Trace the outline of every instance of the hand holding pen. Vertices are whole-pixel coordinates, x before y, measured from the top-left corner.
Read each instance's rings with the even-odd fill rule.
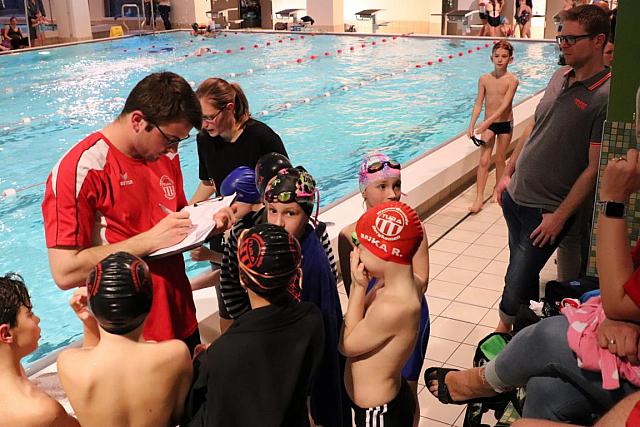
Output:
[[[187,211],[174,212],[162,204],[158,204],[159,208],[168,215],[164,218],[153,227],[145,233],[145,237],[148,241],[149,247],[149,252],[153,252],[160,249],[171,246],[180,242],[190,233],[192,224]]]

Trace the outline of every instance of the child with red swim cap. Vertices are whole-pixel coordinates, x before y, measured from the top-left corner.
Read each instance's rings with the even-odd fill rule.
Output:
[[[412,425],[416,402],[407,382],[401,375],[402,368],[412,352],[418,332],[422,296],[414,281],[412,259],[423,238],[423,229],[416,212],[406,204],[393,201],[373,207],[360,217],[356,225],[357,246],[351,254],[351,271],[352,285],[341,338],[340,351],[348,358],[345,373],[345,385],[353,404],[356,426],[364,426],[374,422],[387,427]],[[385,280],[383,286],[366,295],[368,282],[371,277]]]

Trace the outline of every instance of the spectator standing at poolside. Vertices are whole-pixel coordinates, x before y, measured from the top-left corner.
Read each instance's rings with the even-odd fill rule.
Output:
[[[27,5],[27,15],[29,26],[29,34],[32,47],[35,46],[36,39],[38,39],[37,28],[42,23],[42,19],[46,17],[46,13],[43,5],[42,0],[28,0]]]
[[[529,0],[517,0],[517,6],[515,14],[515,22],[518,26],[520,35],[520,38],[531,38],[531,29],[532,7]]]
[[[155,29],[155,21],[157,17],[158,4],[158,0],[144,0],[144,5],[143,3],[145,18],[145,25],[150,26],[151,24],[151,30]],[[152,11],[153,13],[153,23],[151,22],[152,16]],[[153,6],[153,12],[152,10]]]
[[[42,207],[51,272],[55,283],[64,290],[82,286],[93,267],[109,254],[122,251],[141,257],[179,242],[190,232],[191,224],[188,212],[179,212],[187,203],[183,188],[183,181],[177,149],[180,142],[189,137],[189,131],[194,127],[199,128],[202,120],[200,105],[191,87],[182,77],[170,72],[150,74],[137,84],[129,95],[119,116],[100,131],[93,133],[70,149],[57,163],[48,179]],[[174,338],[184,340],[192,350],[200,341],[192,292],[186,273],[182,254],[147,261],[152,275],[154,300],[143,333],[145,340],[163,341]],[[223,232],[232,221],[232,211],[225,207],[214,218],[217,232]]]
[[[603,50],[609,34],[609,21],[605,12],[597,6],[585,5],[562,12],[563,28],[557,39],[568,65],[559,69],[551,79],[535,113],[535,123],[529,137],[521,140],[515,150],[496,189],[509,230],[510,259],[500,306],[498,331],[510,331],[520,305],[539,298],[539,273],[570,227],[575,213],[593,190],[597,174],[603,123],[605,119],[608,99],[610,70],[603,65]]]
[[[165,30],[172,30],[172,25],[170,19],[171,4],[170,0],[158,0],[158,10],[161,18],[162,18]]]
[[[61,427],[79,427],[79,422],[69,415],[59,403],[44,392],[38,389],[26,376],[21,364],[21,359],[32,353],[37,349],[40,336],[39,318],[32,312],[32,306],[28,292],[21,277],[14,273],[0,277],[0,426]]]
[[[9,19],[9,24],[2,32],[2,39],[3,45],[8,44],[9,49],[17,49],[29,46],[29,42],[28,38],[24,36],[17,24],[17,18],[14,16]]]
[[[108,256],[97,265],[90,274],[85,287],[75,290],[70,304],[83,324],[85,333],[82,348],[71,348],[62,352],[58,358],[57,365],[61,383],[77,416],[83,427],[100,426],[120,426],[141,427],[174,426],[180,421],[191,381],[192,365],[188,349],[182,341],[168,340],[161,342],[145,342],[141,338],[145,320],[150,312],[153,298],[152,279],[147,264],[139,258],[125,252],[119,252]]]
[[[502,8],[502,4],[501,0],[489,0],[486,4],[486,11],[488,27],[488,34],[486,33],[484,34],[495,38],[498,34],[498,30],[502,24],[501,16]]]
[[[467,134],[470,139],[481,148],[480,160],[477,172],[476,193],[476,201],[468,208],[470,212],[475,213],[479,212],[483,205],[484,191],[488,177],[490,163],[494,145],[496,145],[496,154],[495,158],[496,170],[496,185],[499,181],[505,168],[507,149],[511,140],[513,128],[513,117],[512,104],[519,82],[515,76],[508,71],[508,66],[513,60],[513,46],[504,39],[493,45],[491,59],[495,70],[481,76],[478,82],[478,92]],[[476,129],[476,122],[483,108],[483,101],[485,110],[485,119]],[[494,190],[493,200],[496,200],[497,196]],[[474,136],[479,133],[480,139]]]

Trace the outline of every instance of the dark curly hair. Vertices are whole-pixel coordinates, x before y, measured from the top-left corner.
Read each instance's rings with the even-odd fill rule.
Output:
[[[25,306],[29,311],[32,307],[30,297],[23,279],[18,273],[8,273],[0,279],[0,324],[9,324],[10,328],[16,326],[18,312],[21,306]]]

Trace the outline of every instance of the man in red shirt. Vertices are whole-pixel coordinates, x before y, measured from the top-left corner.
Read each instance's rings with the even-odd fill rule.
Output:
[[[179,243],[190,232],[191,224],[188,213],[179,212],[187,203],[183,188],[183,181],[177,149],[179,143],[188,137],[191,129],[201,127],[201,111],[198,99],[188,83],[181,76],[168,72],[151,74],[138,83],[129,95],[121,114],[103,129],[90,135],[70,149],[55,165],[48,179],[42,207],[50,266],[54,281],[63,290],[83,286],[91,269],[108,255],[122,250],[143,258],[156,250]],[[152,274],[153,302],[143,333],[145,340],[161,341],[173,338],[182,339],[192,350],[200,341],[195,314],[195,305],[181,254],[147,261]],[[231,221],[230,211],[225,210],[216,215],[217,231],[224,230]]]

